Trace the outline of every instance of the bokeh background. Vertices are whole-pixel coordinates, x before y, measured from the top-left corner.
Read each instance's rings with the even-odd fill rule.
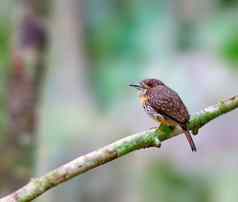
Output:
[[[147,78],[159,78],[179,93],[192,114],[218,101],[237,94],[238,76],[238,0],[232,0],[99,0],[41,0],[2,0],[0,6],[0,180],[0,195],[2,196],[22,186],[31,178],[42,174],[81,155],[133,133],[153,127],[155,123],[146,116],[139,104],[135,90],[128,87],[128,83]],[[238,111],[234,111],[215,120],[200,130],[200,135],[194,138],[198,148],[198,153],[192,153],[184,137],[180,136],[165,142],[160,150],[152,149],[133,153],[74,179],[41,196],[37,201],[78,202],[112,202],[158,202],[238,202],[238,196],[237,121]]]

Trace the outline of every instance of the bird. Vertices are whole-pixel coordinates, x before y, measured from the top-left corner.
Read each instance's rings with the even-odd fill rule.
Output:
[[[190,119],[190,115],[185,105],[180,97],[176,92],[161,81],[153,78],[154,79],[146,79],[136,83],[129,84],[130,87],[134,87],[139,91],[139,95],[140,101],[146,113],[153,119],[161,124],[169,126],[179,126],[183,131],[191,148],[192,151],[197,151],[197,149],[187,125]]]

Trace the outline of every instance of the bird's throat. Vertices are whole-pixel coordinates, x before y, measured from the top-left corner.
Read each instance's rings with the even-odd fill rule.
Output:
[[[140,95],[140,101],[143,106],[146,105],[146,104],[148,100],[148,96],[144,95]]]

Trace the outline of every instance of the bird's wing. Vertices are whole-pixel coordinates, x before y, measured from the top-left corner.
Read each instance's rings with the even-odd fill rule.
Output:
[[[157,112],[168,117],[173,120],[181,124],[185,124],[189,119],[189,114],[183,102],[176,92],[169,88],[165,86],[159,86],[154,88],[153,88],[148,91],[149,102],[150,104],[155,110]]]

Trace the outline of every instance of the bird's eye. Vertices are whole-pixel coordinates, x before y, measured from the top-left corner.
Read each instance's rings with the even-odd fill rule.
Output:
[[[144,85],[147,87],[152,88],[153,87],[153,83],[149,82],[148,82]]]

